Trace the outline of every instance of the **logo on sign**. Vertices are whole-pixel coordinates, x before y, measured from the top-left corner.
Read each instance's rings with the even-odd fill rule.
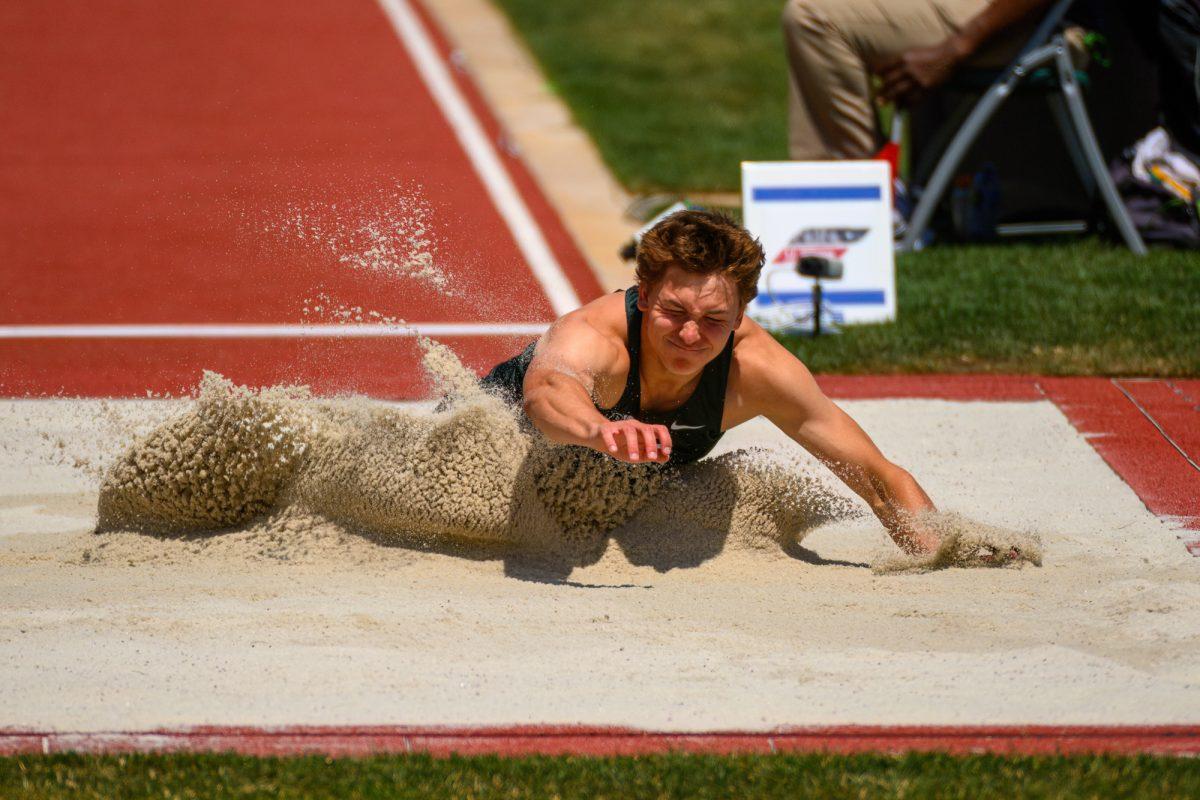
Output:
[[[782,248],[772,261],[773,264],[787,263],[794,264],[802,257],[817,256],[837,259],[841,259],[848,250],[869,232],[870,228],[809,228],[801,231],[791,238],[786,246]]]

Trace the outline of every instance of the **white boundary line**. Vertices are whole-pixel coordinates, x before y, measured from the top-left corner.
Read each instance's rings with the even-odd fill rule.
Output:
[[[533,273],[543,288],[557,317],[580,307],[579,299],[504,167],[481,125],[451,77],[425,28],[407,0],[377,0],[414,62],[425,84],[454,131],[498,211],[510,230]]]
[[[197,338],[351,338],[412,337],[539,336],[550,326],[546,323],[491,324],[487,323],[415,323],[410,325],[360,324],[331,325],[267,324],[173,324],[121,325],[30,325],[0,326],[0,339],[137,339],[160,338],[178,339]]]

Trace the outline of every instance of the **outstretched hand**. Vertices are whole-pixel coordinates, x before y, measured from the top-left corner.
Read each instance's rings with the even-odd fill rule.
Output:
[[[671,451],[671,436],[666,426],[644,423],[634,419],[600,422],[594,438],[597,442],[595,448],[618,460],[630,463],[666,463],[669,459]]]
[[[981,563],[991,566],[1003,566],[1010,563],[1014,563],[1027,557],[1020,547],[1016,546],[1011,546],[1004,548],[991,546],[984,548],[979,557]]]
[[[929,90],[943,83],[949,79],[968,54],[952,37],[936,45],[908,50],[897,58],[878,67],[876,72],[883,82],[878,95],[881,100],[895,103],[899,106],[906,107],[913,105]]]

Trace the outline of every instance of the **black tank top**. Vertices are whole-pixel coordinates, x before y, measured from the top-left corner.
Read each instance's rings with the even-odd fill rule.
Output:
[[[727,385],[733,350],[733,334],[719,355],[705,366],[698,383],[691,396],[679,408],[663,413],[644,412],[641,407],[640,386],[640,362],[642,313],[637,306],[638,291],[635,285],[625,292],[627,327],[627,348],[630,364],[625,387],[620,399],[610,408],[596,408],[600,413],[610,420],[633,418],[646,423],[666,425],[669,429],[672,441],[671,464],[682,464],[694,462],[709,453],[723,434],[721,427]],[[520,403],[523,398],[523,381],[537,345],[534,341],[519,355],[494,367],[481,382],[514,403]]]

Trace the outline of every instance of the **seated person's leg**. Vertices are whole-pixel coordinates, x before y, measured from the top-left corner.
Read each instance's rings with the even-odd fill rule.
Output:
[[[792,159],[817,160],[870,158],[879,147],[875,113],[872,104],[870,70],[911,48],[929,46],[942,41],[985,5],[988,0],[789,0],[781,16],[789,67],[789,148]]]

